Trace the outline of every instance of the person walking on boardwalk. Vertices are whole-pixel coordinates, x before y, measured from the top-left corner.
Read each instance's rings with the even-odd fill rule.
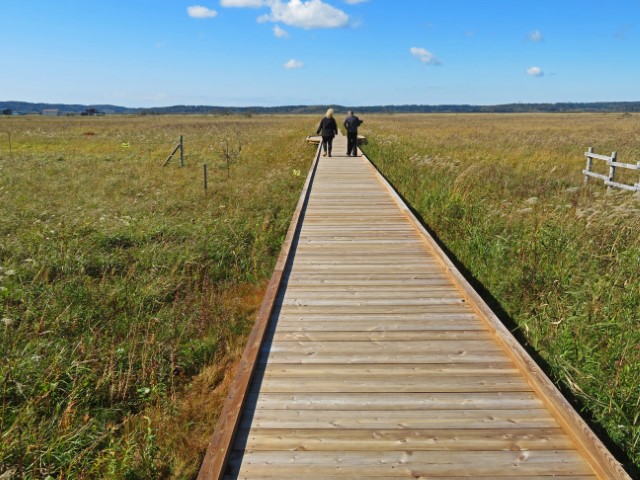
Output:
[[[347,117],[344,122],[344,125],[347,131],[347,156],[357,156],[357,147],[358,127],[364,122],[354,115],[353,111],[349,111]]]
[[[333,109],[329,108],[319,125],[316,133],[322,135],[322,147],[324,151],[323,156],[332,156],[332,147],[333,139],[338,133],[337,123],[334,118],[334,113]]]

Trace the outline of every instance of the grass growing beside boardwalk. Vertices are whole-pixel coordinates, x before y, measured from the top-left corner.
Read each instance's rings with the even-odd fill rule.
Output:
[[[0,435],[0,474],[10,471],[18,478],[191,478],[197,470],[221,404],[223,396],[286,233],[314,149],[303,142],[315,120],[287,117],[191,117],[7,118],[0,120]],[[180,169],[177,155],[165,169],[160,167],[180,136],[184,134],[186,167]],[[228,166],[221,145],[241,151]],[[209,191],[204,195],[202,163],[209,165]]]
[[[366,116],[362,131],[370,139],[365,151],[468,272],[484,286],[516,324],[519,332],[548,365],[554,380],[573,393],[582,406],[582,413],[609,436],[629,459],[626,466],[640,473],[640,198],[623,191],[606,191],[601,181],[592,180],[589,188],[583,188],[584,151],[592,145],[598,153],[618,152],[618,162],[633,163],[640,160],[640,115],[575,114],[571,115],[428,115]],[[638,183],[637,171],[620,177],[631,183]]]

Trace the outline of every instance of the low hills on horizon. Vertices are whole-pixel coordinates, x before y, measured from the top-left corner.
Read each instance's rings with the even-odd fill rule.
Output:
[[[185,105],[145,108],[135,108],[112,105],[93,105],[71,104],[36,103],[16,101],[0,101],[0,113],[10,110],[14,114],[40,114],[45,110],[58,110],[59,115],[80,115],[90,110],[104,114],[131,114],[144,115],[183,114],[245,115],[258,114],[323,114],[329,106],[340,112],[352,109],[358,113],[523,113],[568,113],[572,112],[631,113],[640,112],[640,102],[590,102],[586,103],[576,102],[548,103],[516,103],[496,105],[471,105],[465,104],[453,105],[382,105],[351,107],[339,105],[306,105],[235,107],[198,105],[194,106]]]

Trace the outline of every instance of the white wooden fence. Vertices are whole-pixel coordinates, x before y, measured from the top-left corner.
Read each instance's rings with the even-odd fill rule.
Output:
[[[610,156],[597,154],[593,152],[593,147],[589,147],[588,151],[583,154],[587,157],[586,164],[586,169],[582,172],[585,176],[584,184],[586,185],[591,177],[598,178],[603,180],[608,189],[615,187],[640,193],[640,181],[633,185],[617,182],[614,179],[616,168],[622,168],[632,170],[640,171],[640,161],[635,164],[622,163],[617,161],[617,152],[614,151]],[[592,171],[593,163],[593,159],[605,161],[609,169],[608,175],[602,174]]]

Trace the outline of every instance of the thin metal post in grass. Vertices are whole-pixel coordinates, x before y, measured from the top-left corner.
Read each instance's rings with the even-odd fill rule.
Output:
[[[207,168],[207,164],[205,163],[203,165],[203,169],[204,185],[205,195],[207,192],[208,187]]]
[[[593,152],[593,147],[589,147],[587,152],[586,161],[586,171],[589,172],[591,171],[593,162],[593,157],[592,159],[591,155]],[[584,183],[585,187],[588,184],[590,176],[589,175],[585,175]]]

